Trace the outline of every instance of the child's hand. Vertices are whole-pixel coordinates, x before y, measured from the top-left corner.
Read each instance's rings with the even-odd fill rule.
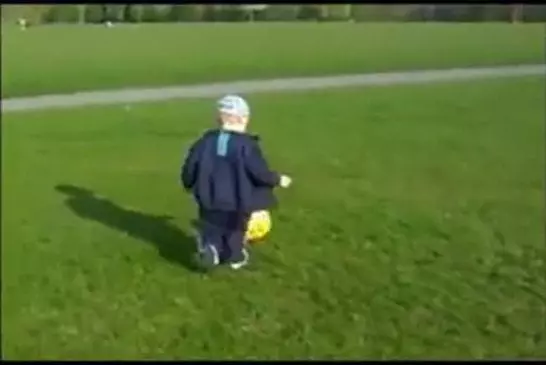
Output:
[[[290,186],[292,182],[292,180],[289,176],[285,175],[281,175],[280,178],[280,185],[282,188],[286,188]]]

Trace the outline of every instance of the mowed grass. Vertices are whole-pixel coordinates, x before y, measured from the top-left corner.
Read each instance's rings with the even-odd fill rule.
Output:
[[[196,215],[193,203],[177,184],[180,161],[191,141],[212,124],[212,100],[177,101],[134,106],[129,110],[120,106],[3,115],[2,166],[2,343],[5,359],[299,359],[416,358],[439,359],[486,358],[536,358],[546,356],[544,321],[545,308],[544,185],[544,84],[542,78],[528,78],[412,86],[366,88],[250,96],[255,116],[253,129],[264,137],[264,146],[273,166],[294,176],[293,189],[278,192],[281,205],[274,213],[274,228],[267,242],[252,249],[252,266],[237,273],[222,268],[207,275],[194,270],[189,259],[194,244],[189,236],[190,220]]]
[[[2,26],[2,97],[9,97],[135,86],[186,84],[257,78],[266,78],[416,69],[443,68],[469,66],[544,63],[544,37],[543,26],[539,24],[415,24],[411,23],[352,24],[348,23],[328,24],[305,23],[301,24],[223,24],[120,25],[114,28],[98,26],[40,26],[24,32],[14,27]]]

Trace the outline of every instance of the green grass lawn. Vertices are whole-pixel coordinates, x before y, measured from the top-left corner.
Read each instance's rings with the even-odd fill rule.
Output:
[[[220,269],[208,275],[194,271],[189,259],[193,244],[188,233],[195,206],[177,183],[180,162],[188,144],[210,125],[214,105],[210,99],[136,105],[129,111],[120,106],[3,115],[2,152],[2,345],[5,359],[169,359],[221,358],[246,359],[423,358],[427,359],[546,357],[543,319],[545,314],[544,179],[544,80],[532,78],[411,86],[359,88],[303,93],[258,95],[249,97],[254,109],[254,130],[262,134],[266,151],[273,165],[294,176],[294,188],[278,193],[282,204],[274,214],[274,228],[268,241],[252,250],[252,265],[241,273]]]
[[[509,24],[395,24],[209,24],[127,25],[111,29],[99,26],[64,26],[36,27],[24,32],[6,25],[2,29],[2,96],[7,97],[133,86],[179,84],[245,79],[416,69],[443,68],[462,66],[538,63],[544,62],[544,33],[542,24],[513,25]]]

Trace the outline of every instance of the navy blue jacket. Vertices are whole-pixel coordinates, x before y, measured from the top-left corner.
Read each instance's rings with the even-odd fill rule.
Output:
[[[258,143],[258,138],[247,134],[220,130],[209,130],[196,142],[191,147],[182,168],[181,175],[182,183],[185,189],[191,190],[198,204],[201,209],[248,213],[258,210],[271,208],[276,202],[272,189],[279,184],[280,178],[279,174],[270,170]]]

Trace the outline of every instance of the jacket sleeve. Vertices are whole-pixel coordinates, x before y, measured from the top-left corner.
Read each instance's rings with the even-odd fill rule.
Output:
[[[198,141],[190,148],[187,155],[182,167],[181,172],[181,180],[183,187],[187,190],[191,190],[193,187],[196,181],[199,165],[199,151],[200,141]]]
[[[278,173],[271,171],[264,157],[260,147],[255,141],[248,148],[244,156],[245,160],[245,168],[247,173],[254,182],[258,185],[272,187],[279,185],[280,177]]]

